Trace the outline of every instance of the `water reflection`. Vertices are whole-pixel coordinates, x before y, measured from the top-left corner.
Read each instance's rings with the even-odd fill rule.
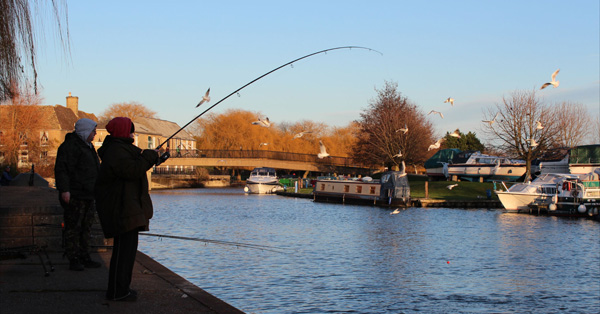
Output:
[[[500,213],[492,210],[431,209],[411,208],[396,215],[389,215],[390,210],[376,207],[313,203],[310,199],[287,198],[273,195],[244,195],[241,189],[190,189],[192,190],[153,191],[152,196],[155,207],[155,216],[151,223],[151,232],[282,247],[290,253],[281,253],[179,240],[141,237],[140,249],[195,284],[231,304],[249,313],[407,313],[419,311],[427,313],[554,312],[585,313],[600,312],[600,223],[582,219],[575,220]]]

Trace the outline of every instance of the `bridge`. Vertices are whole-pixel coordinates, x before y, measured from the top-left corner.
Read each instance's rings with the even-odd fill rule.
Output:
[[[332,156],[320,159],[314,154],[303,154],[277,151],[257,150],[186,150],[176,151],[170,150],[171,157],[164,163],[155,169],[154,174],[184,174],[193,173],[196,166],[207,167],[219,167],[225,169],[252,169],[256,167],[269,167],[282,170],[329,173],[345,173],[366,175],[370,173],[372,169],[364,165],[355,163],[352,158]]]

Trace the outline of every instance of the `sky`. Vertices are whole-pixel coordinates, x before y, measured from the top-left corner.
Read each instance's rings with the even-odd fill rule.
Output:
[[[214,107],[209,112],[222,113],[229,109],[241,109],[254,112],[274,123],[292,123],[308,120],[342,128],[360,117],[387,82],[397,83],[399,92],[426,113],[432,110],[443,112],[444,118],[430,115],[436,134],[441,136],[458,128],[464,133],[471,131],[481,136],[485,111],[517,90],[535,91],[543,102],[550,104],[566,101],[584,104],[593,118],[600,115],[600,10],[598,0],[553,1],[377,1],[169,1],[110,1],[67,1],[70,44],[70,54],[65,54],[49,31],[38,55],[38,76],[45,105],[64,105],[69,92],[79,98],[79,110],[100,115],[112,104],[136,101],[156,112],[159,118],[184,125],[210,106],[263,74],[297,58],[325,49],[344,46],[360,46],[372,49],[342,49],[312,56],[267,75]],[[557,68],[560,87],[539,90]],[[211,102],[195,107],[210,86]],[[442,101],[449,97],[455,98],[454,107]]]

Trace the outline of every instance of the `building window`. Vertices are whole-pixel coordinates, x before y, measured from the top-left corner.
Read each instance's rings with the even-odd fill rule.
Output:
[[[153,149],[154,147],[153,142],[153,138],[150,136],[147,137],[148,149]]]

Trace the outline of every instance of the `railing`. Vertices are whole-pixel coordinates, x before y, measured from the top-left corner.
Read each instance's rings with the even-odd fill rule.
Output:
[[[305,154],[286,152],[259,150],[186,150],[188,149],[177,152],[171,152],[171,158],[243,158],[266,159],[304,162],[345,167],[364,167],[364,165],[357,164],[352,158],[332,156],[320,159],[314,154]]]

